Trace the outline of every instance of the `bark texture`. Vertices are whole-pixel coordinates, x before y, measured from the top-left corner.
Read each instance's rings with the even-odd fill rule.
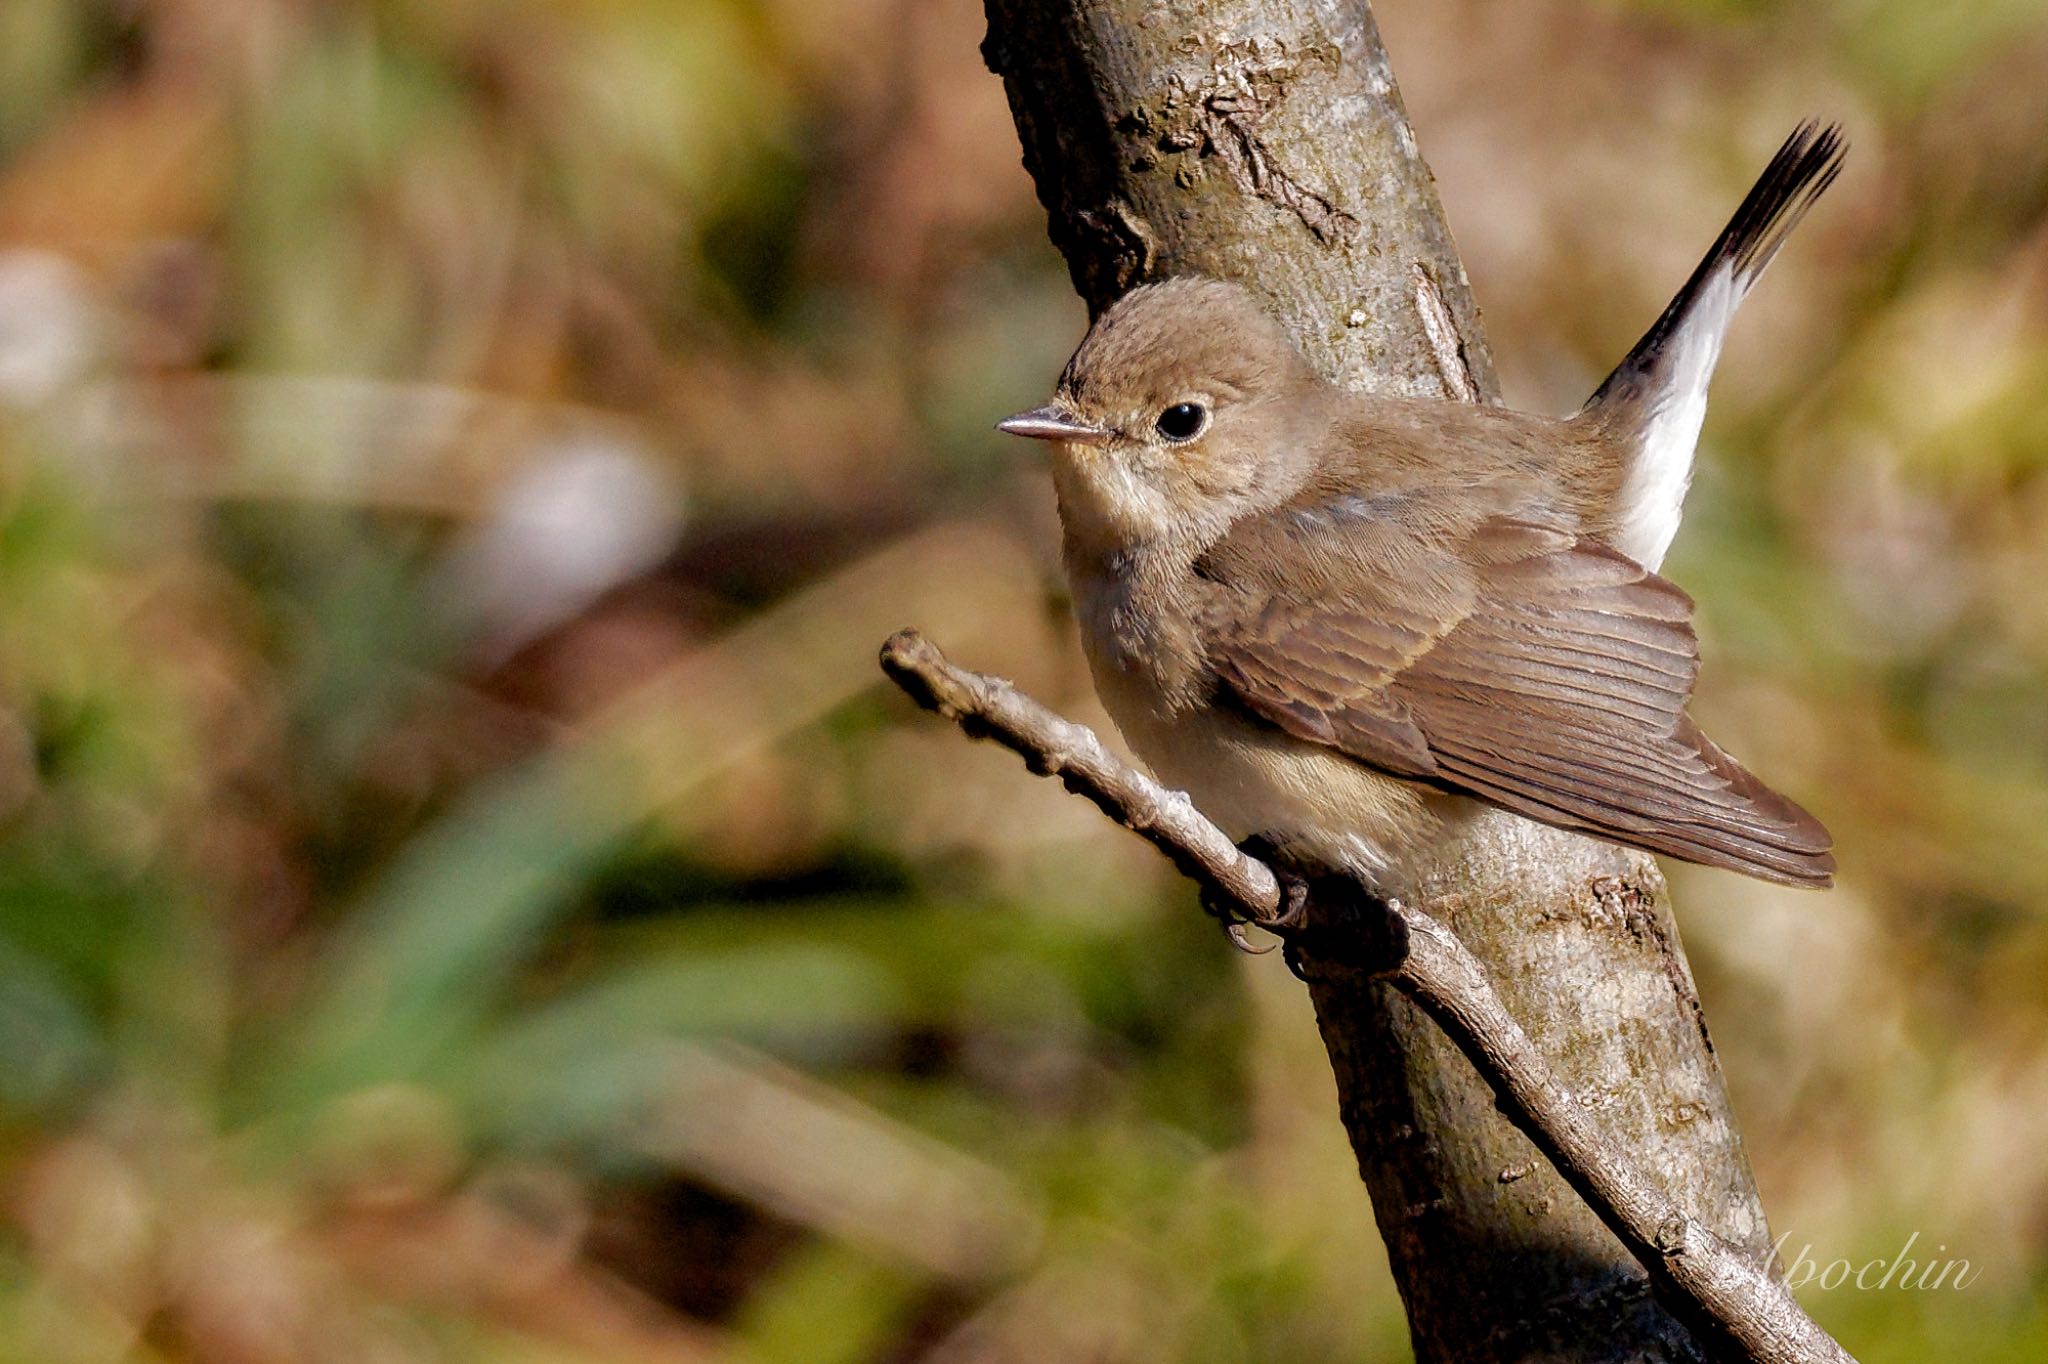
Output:
[[[987,63],[1003,80],[1052,234],[1093,313],[1141,281],[1194,272],[1236,280],[1259,292],[1324,374],[1359,388],[1485,401],[1499,397],[1468,286],[1365,0],[988,0]],[[1391,984],[1305,962],[1348,1129],[1407,1309],[1419,1361],[1699,1360],[1710,1350],[1652,1296],[1644,1269],[1495,1105],[1494,1095],[1453,1043]],[[1458,868],[1427,888],[1422,907],[1450,927],[1491,976],[1501,998],[1598,1126],[1711,1231],[1767,1264],[1771,1241],[1659,874],[1648,857],[1502,815],[1476,821]]]

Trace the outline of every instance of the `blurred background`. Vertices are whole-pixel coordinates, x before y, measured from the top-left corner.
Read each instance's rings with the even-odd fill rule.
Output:
[[[1082,326],[965,0],[6,0],[0,7],[0,1361],[860,1363],[1401,1361],[1406,1337],[1303,994],[1276,959],[1237,958],[1156,856],[1000,752],[967,744],[878,683],[875,646],[907,622],[1073,714],[1099,720],[1061,600],[1044,470],[989,423],[1041,398]],[[1707,726],[1836,830],[1843,885],[1825,898],[1674,867],[1680,916],[1767,1203],[1790,1260],[1967,1259],[1968,1287],[1803,1290],[1815,1314],[1866,1361],[2048,1357],[2048,14],[2037,1],[1382,0],[1377,12],[1518,406],[1570,410],[1658,312],[1785,131],[1812,112],[1850,123],[1851,167],[1746,311],[1725,362],[1673,574],[1701,600]]]

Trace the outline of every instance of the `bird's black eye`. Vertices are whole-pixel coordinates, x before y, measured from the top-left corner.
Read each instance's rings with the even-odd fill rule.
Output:
[[[1206,428],[1209,414],[1206,408],[1197,403],[1179,403],[1164,409],[1155,420],[1155,428],[1163,438],[1175,442],[1183,442],[1195,438]]]

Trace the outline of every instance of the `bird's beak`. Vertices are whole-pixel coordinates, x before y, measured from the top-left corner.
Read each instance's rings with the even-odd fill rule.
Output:
[[[1044,406],[1014,415],[998,423],[995,429],[1010,434],[1033,439],[1085,445],[1102,445],[1108,441],[1111,433],[1107,430],[1080,422],[1052,406]]]

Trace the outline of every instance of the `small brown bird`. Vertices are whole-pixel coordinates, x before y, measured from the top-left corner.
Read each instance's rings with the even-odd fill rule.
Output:
[[[1665,313],[1577,414],[1559,419],[1487,407],[1356,394],[1322,380],[1244,288],[1187,277],[1135,289],[1102,314],[1065,368],[1052,404],[1002,421],[1000,430],[1050,442],[1069,578],[1093,675],[1106,707],[1138,755],[1236,838],[1261,837],[1297,863],[1349,872],[1382,894],[1403,894],[1431,869],[1480,802],[1643,849],[1792,884],[1826,886],[1833,876],[1829,834],[1808,812],[1766,787],[1712,742],[1685,713],[1699,667],[1691,598],[1655,573],[1677,529],[1713,367],[1733,313],[1801,218],[1841,170],[1841,131],[1804,124],[1786,141]]]

